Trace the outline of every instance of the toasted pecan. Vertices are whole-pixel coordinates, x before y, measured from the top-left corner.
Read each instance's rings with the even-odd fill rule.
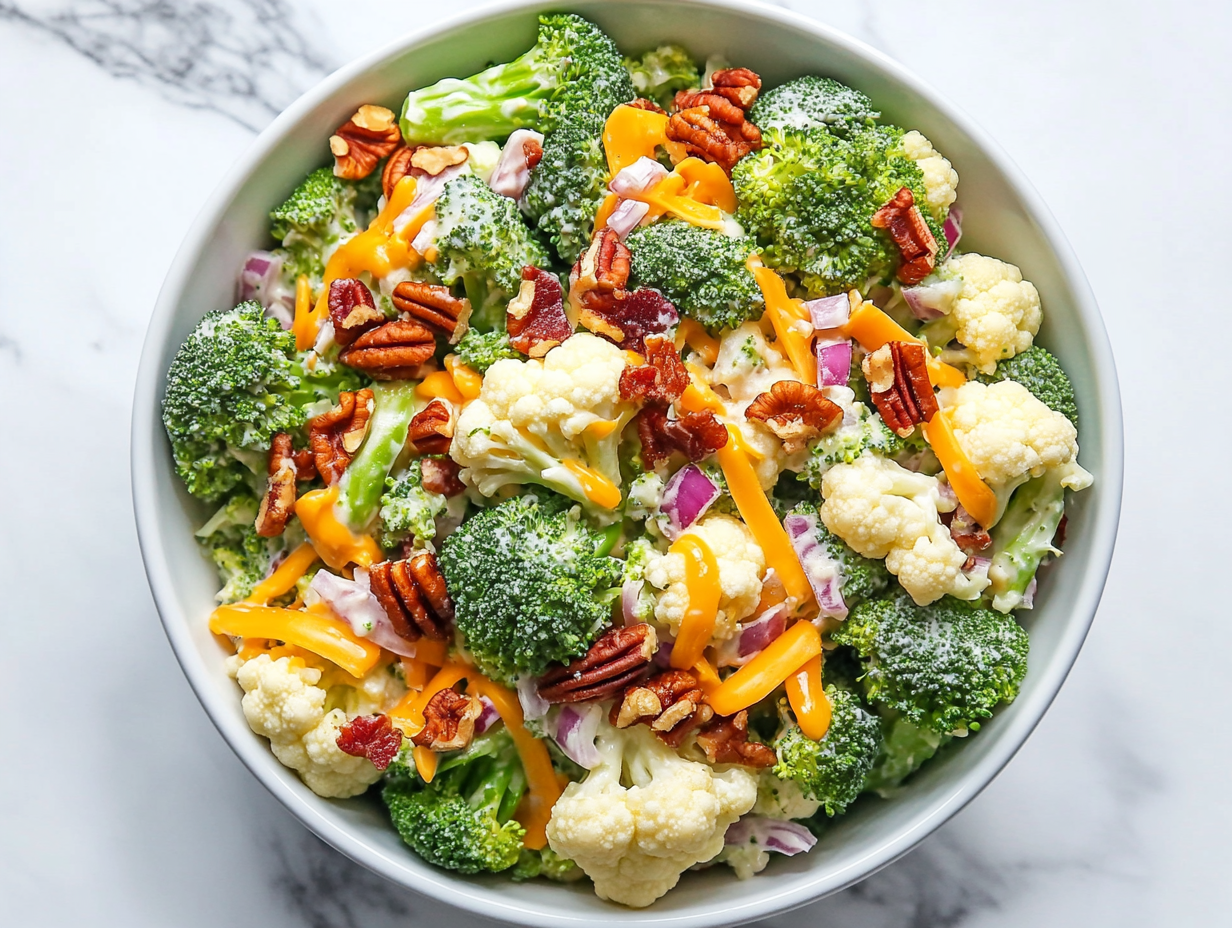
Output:
[[[359,180],[371,174],[378,162],[396,149],[401,144],[401,134],[394,113],[387,108],[371,105],[362,105],[350,119],[336,130],[329,140],[330,149],[335,158],[334,172],[336,176],[350,180]]]
[[[633,626],[614,628],[605,633],[591,645],[586,655],[565,666],[551,669],[540,678],[538,689],[540,697],[550,703],[572,703],[608,698],[647,674],[658,643],[654,627],[641,622]]]
[[[887,232],[899,250],[901,259],[897,274],[900,281],[909,285],[916,285],[933,271],[939,247],[919,208],[915,203],[912,191],[907,187],[901,187],[888,202],[875,212],[870,221],[873,227]]]
[[[761,768],[773,766],[778,761],[774,750],[767,745],[748,741],[747,710],[741,710],[733,716],[717,716],[706,724],[697,735],[697,742],[713,765],[729,763]]]
[[[365,388],[359,391],[344,391],[339,394],[339,403],[328,411],[308,421],[309,441],[317,471],[326,484],[331,486],[337,483],[365,437],[373,406],[373,390]]]
[[[783,441],[784,452],[791,454],[803,448],[808,441],[840,423],[843,416],[842,408],[827,398],[820,388],[794,380],[785,380],[774,383],[770,390],[759,395],[745,408],[746,419],[760,421]]]
[[[466,749],[474,736],[475,723],[483,711],[483,704],[480,699],[459,692],[451,687],[435,692],[424,709],[424,727],[409,739],[417,746],[428,748],[436,752]]]

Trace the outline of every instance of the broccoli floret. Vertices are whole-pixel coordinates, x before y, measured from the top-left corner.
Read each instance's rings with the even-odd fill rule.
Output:
[[[510,344],[508,334],[504,331],[482,332],[474,328],[469,328],[454,348],[463,364],[481,374],[486,372],[488,368],[498,360],[519,358],[519,354]]]
[[[858,420],[851,424],[845,424],[833,431],[825,434],[810,444],[806,462],[798,477],[820,492],[823,478],[830,467],[840,463],[852,463],[863,453],[870,451],[885,457],[895,458],[909,449],[908,441],[900,437],[886,426],[880,416],[873,415],[867,407],[860,403],[855,403],[854,408]]]
[[[623,63],[630,76],[633,87],[640,97],[651,99],[670,110],[676,92],[701,87],[701,74],[698,65],[686,49],[679,45],[666,44],[644,53],[640,58],[626,58]]]
[[[540,233],[550,241],[563,261],[571,265],[588,246],[593,232],[595,214],[607,194],[608,170],[606,156],[601,142],[604,120],[596,115],[585,114],[546,134],[543,145],[543,157],[534,170],[521,202],[522,208],[536,224]]]
[[[436,534],[435,518],[445,511],[448,501],[445,496],[425,489],[422,484],[422,459],[417,458],[412,461],[400,476],[386,478],[386,492],[381,496],[379,516],[381,542],[386,547],[392,547],[404,540],[413,539],[421,541],[431,540]]]
[[[573,882],[584,877],[583,871],[572,861],[561,856],[547,846],[538,851],[524,848],[518,861],[510,875],[513,880],[518,882],[540,877],[556,882]]]
[[[1044,404],[1065,416],[1077,427],[1078,421],[1077,402],[1072,384],[1056,357],[1041,346],[1034,345],[1028,349],[1012,358],[998,362],[996,369],[992,374],[978,376],[979,381],[990,384],[1005,380],[1013,380],[1023,385]]]
[[[299,428],[308,418],[311,406],[324,394],[305,381],[295,353],[295,339],[273,319],[265,317],[261,304],[249,300],[229,310],[218,310],[207,314],[183,343],[169,367],[161,417],[171,443],[176,470],[190,493],[208,502],[216,500],[257,473],[264,475],[265,457],[274,434]]]
[[[444,541],[440,563],[455,605],[456,622],[475,661],[486,674],[507,683],[520,674],[541,675],[551,663],[564,663],[583,654],[602,628],[611,620],[611,605],[619,593],[623,564],[616,558],[595,555],[601,539],[583,523],[570,502],[553,494],[519,496],[472,516]]]
[[[870,278],[889,276],[898,266],[900,254],[886,231],[872,228],[871,217],[904,186],[910,188],[919,203],[927,202],[922,169],[901,150],[902,129],[879,126],[859,129],[844,138],[819,129],[807,131],[773,130],[765,133],[765,147],[738,161],[732,177],[740,205],[736,219],[763,243],[762,256],[767,265],[796,273],[809,296],[818,297],[866,285]],[[938,241],[943,240],[943,229],[926,210],[925,218]]]
[[[764,307],[762,294],[746,263],[755,246],[753,238],[728,236],[719,231],[703,228],[678,220],[655,222],[628,235],[627,243],[632,253],[632,272],[638,284],[659,289],[677,308],[681,314],[714,329],[738,326],[747,320],[759,318]]]
[[[594,24],[573,14],[540,15],[537,45],[512,62],[496,65],[466,79],[447,78],[429,87],[411,92],[403,105],[400,126],[407,144],[452,144],[503,139],[519,128],[533,128],[545,132],[589,112],[605,118],[616,106],[634,99],[633,87],[615,43]]]
[[[519,292],[522,268],[527,265],[545,266],[549,257],[525,223],[514,200],[496,193],[483,181],[472,175],[463,175],[446,184],[436,204],[436,230],[434,244],[439,253],[434,265],[443,282],[452,285],[460,280],[474,309],[469,324],[483,331],[503,329],[506,304]]]
[[[394,825],[405,842],[423,859],[437,866],[467,874],[508,869],[519,862],[525,830],[512,816],[526,789],[526,778],[515,747],[507,731],[501,728],[481,738],[450,764],[442,762],[429,785],[409,776],[392,776],[381,793]]]
[[[1064,489],[1059,469],[1054,468],[1027,482],[1015,490],[1002,517],[992,531],[994,553],[989,571],[990,587],[993,608],[1006,614],[1022,605],[1025,593],[1044,558],[1060,554],[1053,541],[1065,509]]]
[[[258,499],[246,493],[240,493],[230,499],[195,533],[205,551],[214,563],[224,585],[215,598],[222,603],[232,603],[245,598],[252,592],[253,587],[271,573],[274,561],[288,549],[298,532],[294,523],[280,536],[267,538],[256,534],[254,523],[258,508]]]
[[[309,174],[284,202],[270,213],[272,236],[282,243],[284,274],[292,281],[305,274],[318,288],[322,279],[327,252],[358,230],[356,185],[336,177],[330,168],[320,168]]]
[[[856,694],[831,684],[824,689],[832,708],[830,727],[820,741],[812,741],[793,723],[786,726],[773,744],[779,761],[772,770],[779,779],[796,781],[805,795],[821,802],[827,816],[841,815],[863,789],[865,779],[881,749],[881,726],[877,717],[866,710]]]
[[[836,643],[853,646],[865,661],[864,688],[869,699],[902,713],[913,723],[941,734],[975,731],[998,703],[1013,701],[1025,674],[1029,644],[1027,634],[1011,617],[946,597],[927,607],[917,607],[905,593],[859,604],[832,637]]]
[[[761,94],[750,111],[748,118],[764,132],[774,129],[805,130],[820,128],[835,134],[846,134],[853,128],[871,127],[880,116],[866,95],[831,78],[804,76],[778,86]]]
[[[864,783],[865,790],[875,792],[883,798],[891,798],[903,781],[934,755],[941,746],[949,741],[951,737],[915,725],[904,716],[883,719],[884,738],[882,750]]]

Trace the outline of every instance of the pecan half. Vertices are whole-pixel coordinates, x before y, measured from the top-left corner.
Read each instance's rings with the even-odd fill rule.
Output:
[[[669,670],[655,676],[641,684],[627,689],[620,703],[613,705],[609,715],[610,722],[617,728],[626,728],[638,723],[648,724],[661,740],[673,747],[679,747],[689,731],[709,721],[714,712],[703,700],[703,693],[695,676],[685,670]]]
[[[462,164],[468,160],[469,154],[468,149],[463,146],[419,146],[412,154],[410,160],[410,166],[426,175],[435,177],[450,167]]]
[[[417,376],[421,365],[434,356],[436,345],[435,338],[430,330],[421,323],[413,320],[394,320],[364,333],[339,354],[339,360],[346,365],[363,371],[376,380],[412,379]]]
[[[444,578],[435,555],[429,552],[421,552],[405,559],[378,563],[371,568],[369,575],[370,588],[382,606],[398,634],[409,641],[417,640],[421,635],[434,640],[448,640],[454,614],[454,607],[447,591]]]
[[[734,166],[741,158],[762,146],[761,134],[755,125],[745,120],[739,123],[721,122],[712,117],[709,106],[697,106],[675,112],[670,118],[666,130],[667,138],[682,144],[688,153],[720,165],[729,175]]]
[[[483,704],[480,699],[459,692],[451,687],[435,693],[424,708],[425,726],[410,739],[415,745],[439,752],[464,749],[469,745],[474,735],[475,723],[483,711]]]
[[[657,405],[644,407],[636,419],[637,431],[642,447],[643,466],[651,471],[662,461],[670,457],[673,452],[683,453],[690,461],[697,462],[725,446],[729,438],[726,427],[709,410],[682,413],[677,419],[668,417],[666,409]]]
[[[357,716],[340,727],[336,742],[338,748],[348,755],[368,758],[378,770],[386,770],[401,748],[402,732],[393,726],[388,716],[383,714],[375,714],[370,716]]]
[[[385,315],[376,307],[370,289],[358,279],[342,278],[331,282],[328,293],[327,304],[334,331],[334,340],[341,347],[349,346],[361,335],[385,322]]]
[[[566,666],[551,669],[541,677],[538,686],[539,696],[550,703],[573,703],[601,699],[611,696],[645,676],[650,671],[650,662],[659,644],[653,626],[641,623],[636,625],[611,629],[594,642],[585,655]]]
[[[991,547],[992,539],[988,532],[974,520],[964,507],[960,504],[954,512],[950,514],[949,518],[942,516],[942,521],[948,521],[948,526],[951,536],[960,549],[965,553],[971,556],[977,555]]]
[[[580,323],[593,333],[607,338],[623,348],[641,353],[645,353],[647,336],[664,332],[679,322],[679,315],[675,306],[658,291],[651,288],[640,288],[632,292],[618,290],[608,293],[592,291],[583,298],[579,318]]]
[[[407,441],[420,455],[439,455],[448,453],[454,432],[454,416],[452,408],[441,399],[434,399],[412,418],[408,428]]]
[[[725,95],[712,91],[703,90],[701,91],[681,91],[676,94],[674,100],[674,107],[678,111],[707,106],[710,117],[720,122],[739,124],[745,120],[746,108]],[[753,93],[755,100],[756,92],[754,88]]]
[[[744,411],[747,419],[760,421],[783,441],[784,452],[791,454],[803,448],[808,441],[839,423],[843,415],[842,408],[827,398],[819,388],[798,381],[784,380],[773,384],[770,390],[757,396]]]
[[[619,389],[622,399],[667,405],[679,398],[690,383],[689,375],[683,364],[672,340],[661,336],[654,336],[645,340],[646,363],[637,367],[627,366],[620,374]]]
[[[386,108],[372,105],[362,105],[350,119],[336,130],[329,140],[330,149],[335,158],[334,175],[345,179],[357,180],[367,177],[375,168],[380,159],[385,157],[395,150],[401,142],[401,135],[394,112]]]
[[[365,437],[373,406],[373,392],[370,388],[354,392],[344,391],[340,393],[338,406],[308,421],[309,444],[317,471],[326,484],[331,486],[337,483]]]
[[[564,311],[563,292],[559,279],[547,271],[528,265],[523,268],[521,285],[518,295],[507,304],[506,327],[510,337],[510,344],[516,350],[533,358],[541,358],[572,335],[573,328]]]
[[[255,522],[256,533],[263,537],[274,537],[282,534],[293,509],[296,496],[296,485],[298,470],[292,448],[291,436],[287,433],[277,433],[272,440],[268,458],[268,475],[266,491],[261,501]]]
[[[900,252],[901,262],[897,272],[898,279],[908,285],[916,285],[933,271],[939,248],[935,238],[927,225],[910,189],[902,186],[890,201],[876,211],[870,221],[874,228],[883,229],[888,233]]]
[[[711,74],[712,92],[723,96],[730,101],[738,105],[746,112],[756,100],[762,85],[759,75],[747,68],[742,67],[717,70]]]
[[[773,749],[765,744],[748,741],[747,710],[742,710],[731,717],[716,717],[704,726],[697,736],[697,742],[712,764],[731,763],[754,767],[771,767],[778,761]]]
[[[429,492],[451,497],[459,495],[465,491],[465,486],[459,478],[460,465],[448,457],[424,457],[421,462],[422,487]]]
[[[871,397],[887,426],[903,438],[909,435],[918,423],[930,421],[939,409],[928,373],[926,346],[917,342],[893,341],[865,356],[862,362],[862,369],[869,386]]]
[[[392,198],[394,190],[400,180],[412,173],[412,158],[419,146],[413,146],[401,145],[388,158],[382,172],[382,191],[387,201]]]
[[[391,299],[396,308],[432,329],[447,336],[450,344],[456,344],[466,332],[471,311],[470,300],[455,298],[448,287],[419,281],[403,281],[394,288]]]
[[[614,229],[606,228],[596,232],[588,249],[579,259],[571,270],[569,299],[572,305],[579,311],[589,305],[588,300],[593,300],[597,295],[625,291],[631,272],[631,253]]]

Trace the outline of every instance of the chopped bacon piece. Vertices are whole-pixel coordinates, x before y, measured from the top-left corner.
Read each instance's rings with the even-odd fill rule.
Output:
[[[991,547],[992,540],[988,532],[976,522],[966,510],[961,505],[949,516],[948,527],[954,541],[963,552],[971,556],[977,555]]]
[[[704,726],[697,736],[697,742],[712,764],[731,763],[754,767],[771,767],[778,761],[773,748],[764,744],[748,741],[747,710],[742,710],[732,717],[716,717]]]
[[[639,400],[643,403],[668,405],[681,396],[690,383],[689,375],[683,364],[672,340],[659,336],[646,339],[646,363],[636,367],[627,367],[622,371],[619,383],[620,395],[624,400]]]
[[[664,406],[646,406],[637,416],[637,431],[642,444],[643,465],[650,471],[676,451],[683,453],[690,461],[697,462],[725,446],[729,438],[726,427],[708,410],[685,413],[678,418],[669,418]]]
[[[589,330],[614,342],[624,349],[644,353],[647,336],[664,332],[679,322],[679,316],[675,306],[658,291],[651,288],[640,288],[630,293],[621,289],[604,294],[593,290],[583,298],[580,322]]]
[[[935,259],[939,249],[936,240],[915,203],[912,191],[906,187],[901,187],[892,199],[875,212],[870,223],[875,228],[886,230],[900,251],[901,263],[896,275],[902,282],[909,285],[919,284],[935,267]]]
[[[547,271],[529,265],[523,268],[521,288],[518,295],[508,305],[506,322],[511,344],[515,349],[533,358],[541,358],[552,348],[562,343],[573,334],[573,329],[564,311],[562,287],[558,279]]]
[[[399,752],[403,736],[400,730],[393,727],[388,716],[381,713],[369,716],[357,716],[342,726],[336,740],[338,748],[348,755],[368,758],[378,770],[385,770]]]

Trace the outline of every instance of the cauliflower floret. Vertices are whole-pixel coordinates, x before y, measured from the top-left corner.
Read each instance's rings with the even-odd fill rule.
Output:
[[[1077,464],[1078,446],[1076,428],[1064,415],[1049,408],[1020,383],[1007,380],[989,385],[971,381],[958,388],[944,391],[944,408],[960,445],[982,478],[997,492],[1003,507],[1013,489],[1030,478],[1042,475],[1047,469],[1064,468],[1061,485],[1072,490],[1085,489],[1092,481],[1091,475]]]
[[[764,553],[745,524],[732,516],[715,513],[705,517],[680,536],[692,535],[703,541],[715,555],[719,570],[719,580],[722,591],[712,641],[717,644],[738,632],[738,623],[754,611],[761,595],[762,577],[766,566]],[[655,619],[669,626],[673,634],[677,634],[688,605],[689,596],[685,581],[685,559],[681,553],[655,553],[646,565],[644,576],[649,584],[662,592],[655,606]]]
[[[298,658],[283,657],[273,660],[267,653],[245,662],[236,661],[229,665],[244,692],[242,709],[253,732],[270,740],[272,752],[285,765],[297,770],[308,787],[325,798],[344,798],[361,794],[382,775],[367,758],[346,755],[336,745],[339,730],[348,720],[348,712],[341,708],[324,709],[329,693],[319,685],[324,674],[319,668],[307,666]],[[400,697],[404,689],[387,667],[378,667],[354,687],[340,687],[342,701],[355,704],[355,715],[383,711]]]
[[[682,758],[656,738],[644,725],[619,731],[603,721],[596,742],[602,760],[583,781],[569,784],[555,805],[546,831],[552,851],[572,860],[592,879],[599,897],[634,907],[646,907],[675,886],[681,873],[699,863],[710,861],[722,851],[726,829],[753,806],[757,793],[757,778],[741,766],[716,771],[704,764]]]
[[[998,360],[1011,358],[1031,347],[1040,325],[1042,314],[1039,294],[1033,284],[1023,279],[1018,267],[996,259],[972,253],[950,258],[937,272],[941,280],[961,280],[962,286],[955,297],[949,317],[930,324],[946,331],[953,330],[954,336],[968,350],[943,352],[943,359],[957,363],[970,363],[986,374],[994,372]]]
[[[901,142],[904,153],[919,166],[923,173],[927,200],[927,208],[936,220],[943,221],[950,207],[957,198],[956,188],[960,178],[949,161],[936,151],[931,142],[918,131],[912,130],[904,134]]]
[[[752,810],[752,814],[786,820],[811,818],[821,806],[820,801],[806,795],[795,780],[781,779],[768,770],[763,770],[760,775],[757,800]]]
[[[823,503],[819,513],[826,527],[864,557],[885,558],[885,565],[918,605],[926,605],[948,594],[964,600],[975,600],[989,583],[986,577],[969,577],[961,570],[967,558],[939,519],[938,511],[951,511],[955,504],[942,502],[937,478],[906,470],[892,461],[865,453],[850,464],[837,464],[827,471],[822,482]]]

